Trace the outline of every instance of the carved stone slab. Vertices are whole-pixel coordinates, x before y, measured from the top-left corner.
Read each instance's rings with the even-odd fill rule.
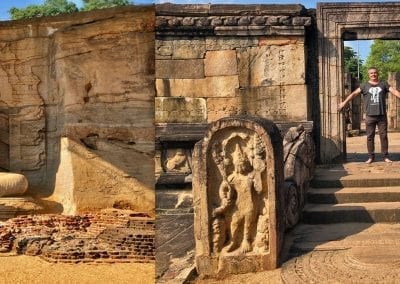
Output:
[[[204,139],[196,144],[193,157],[193,188],[195,215],[196,265],[199,274],[203,276],[220,276],[232,274],[253,272],[277,268],[279,264],[279,256],[284,228],[283,191],[283,163],[282,140],[279,130],[273,122],[260,118],[248,116],[225,118],[212,123]]]

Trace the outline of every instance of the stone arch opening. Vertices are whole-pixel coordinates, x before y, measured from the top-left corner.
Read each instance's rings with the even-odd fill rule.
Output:
[[[400,3],[386,2],[388,3],[317,3],[318,48],[319,80],[320,87],[319,92],[319,100],[321,109],[320,126],[321,137],[320,146],[320,159],[322,163],[330,163],[339,158],[346,156],[346,141],[344,116],[336,110],[339,101],[344,95],[344,62],[343,58],[344,54],[343,41],[348,40],[377,39],[400,39]]]

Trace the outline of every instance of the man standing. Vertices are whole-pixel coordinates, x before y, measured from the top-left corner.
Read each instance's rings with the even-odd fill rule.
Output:
[[[400,92],[391,86],[386,82],[378,80],[379,74],[377,68],[371,66],[368,70],[369,81],[362,84],[355,90],[342,102],[338,106],[338,111],[342,110],[347,103],[360,94],[363,94],[365,107],[366,117],[365,121],[366,127],[367,143],[368,157],[367,164],[374,162],[375,156],[374,149],[375,151],[375,144],[374,142],[376,125],[378,129],[381,145],[381,149],[385,162],[392,162],[388,156],[388,146],[387,127],[388,123],[387,119],[386,102],[388,91],[400,99]]]

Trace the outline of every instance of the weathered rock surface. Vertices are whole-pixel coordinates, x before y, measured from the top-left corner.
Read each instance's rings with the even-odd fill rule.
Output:
[[[20,172],[26,176],[30,185],[27,194],[52,201],[54,206],[47,209],[58,208],[56,212],[74,213],[84,209],[97,209],[123,203],[136,210],[154,213],[154,99],[154,32],[155,24],[154,7],[140,7],[130,6],[24,21],[1,22],[0,45],[2,49],[0,56],[0,86],[2,90],[0,97],[0,168],[13,172]],[[66,144],[65,140],[74,141]]]
[[[15,173],[6,173],[0,172],[0,197],[13,196],[23,195],[26,191],[28,188],[28,181],[25,177],[24,175]]]
[[[283,187],[283,159],[281,134],[275,124],[267,120],[248,116],[222,119],[211,125],[204,139],[196,144],[193,156],[193,199],[195,215],[196,267],[199,274],[203,276],[217,276],[222,277],[226,275],[274,269],[278,266],[280,251],[282,246],[284,228]]]

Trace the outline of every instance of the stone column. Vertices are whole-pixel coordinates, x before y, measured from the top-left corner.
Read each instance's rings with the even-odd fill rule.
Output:
[[[398,99],[396,96],[389,94],[387,104],[388,110],[387,108],[388,122],[388,129],[391,130],[399,130],[400,126],[400,121],[399,123],[400,115],[400,107]],[[394,72],[389,72],[388,77],[388,81],[391,87],[398,88],[398,83],[400,79],[400,73]]]
[[[253,272],[271,269],[275,269],[279,264],[279,255],[283,238],[284,225],[283,192],[283,161],[282,138],[276,125],[269,120],[248,116],[221,119],[212,123],[204,139],[196,144],[193,157],[193,188],[195,215],[196,266],[199,274],[203,276],[211,276]]]

